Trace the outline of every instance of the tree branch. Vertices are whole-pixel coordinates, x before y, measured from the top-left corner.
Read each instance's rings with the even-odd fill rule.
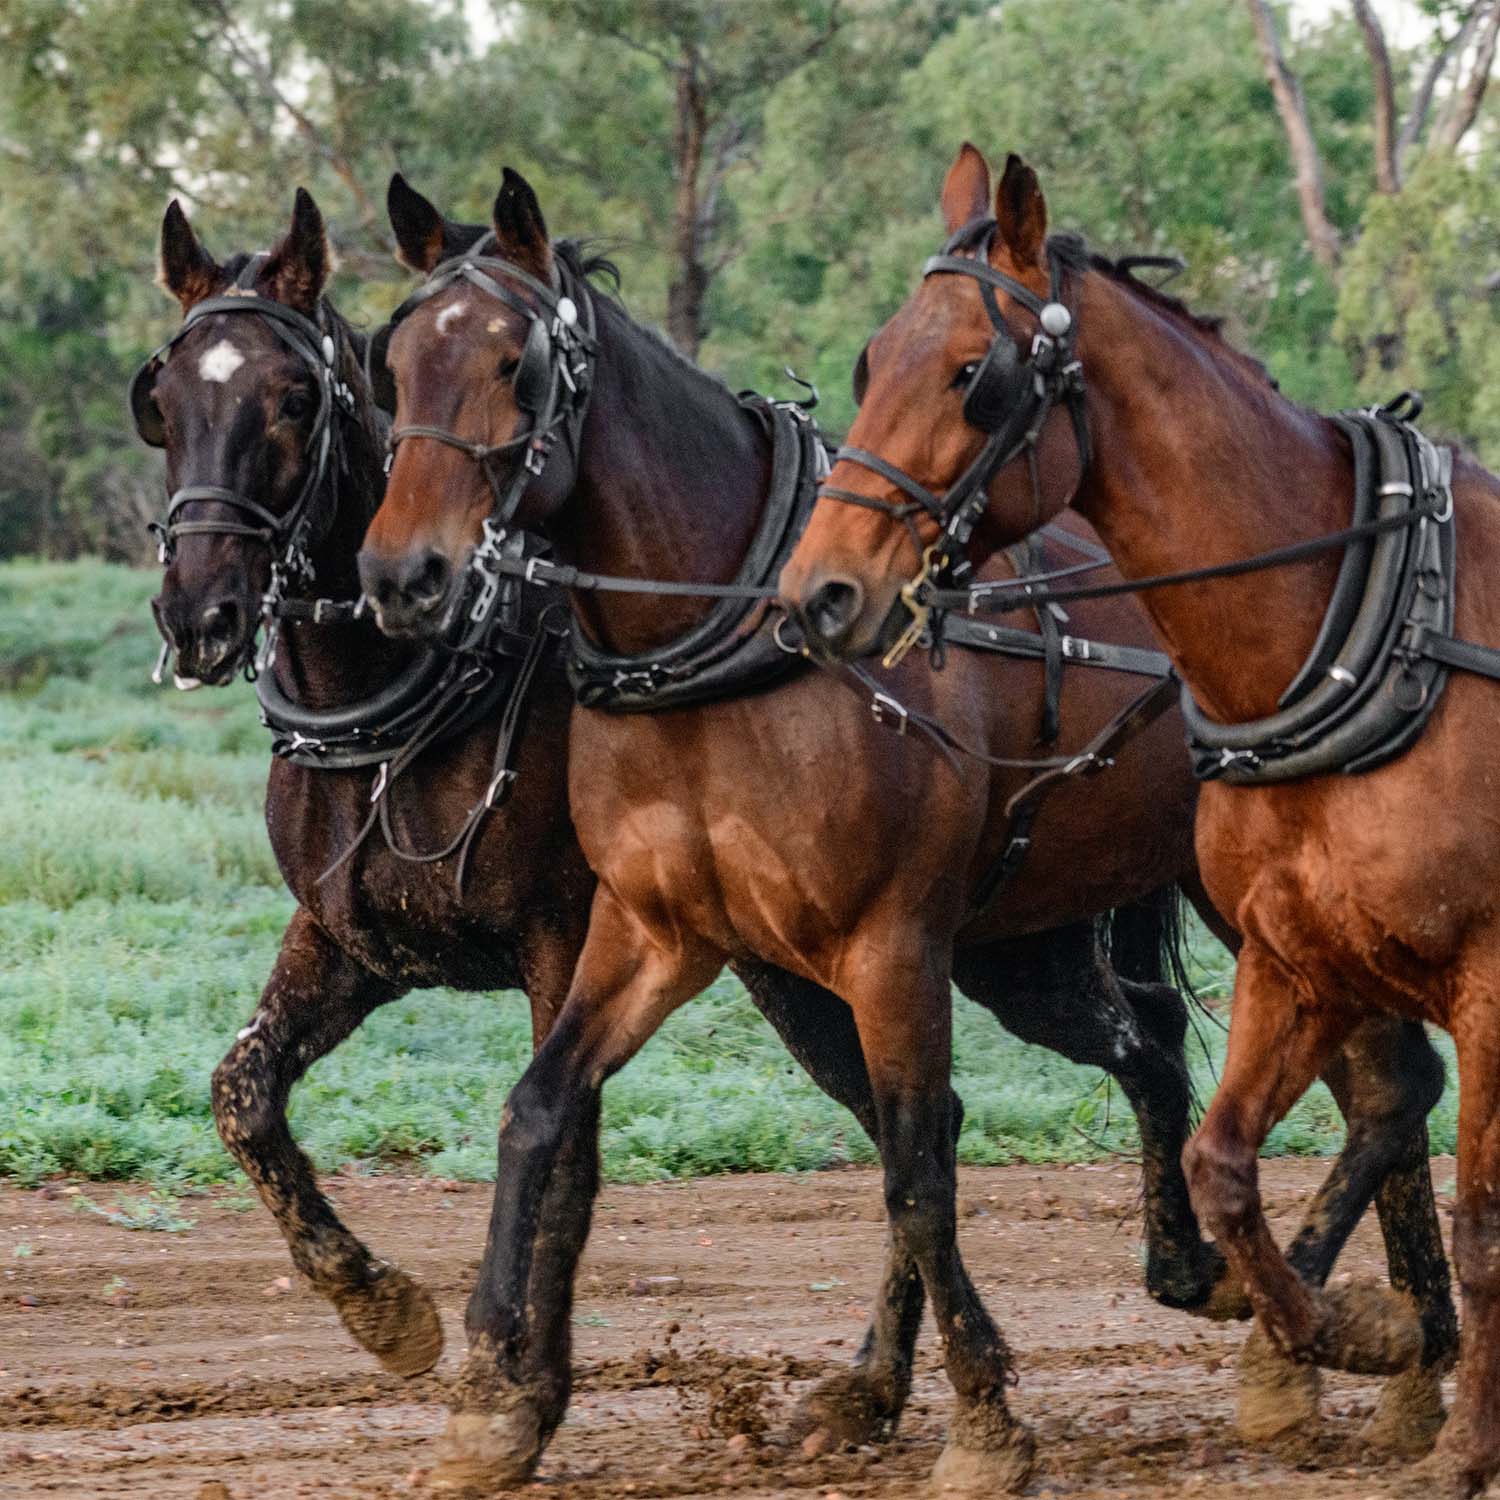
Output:
[[[1486,92],[1500,37],[1500,0],[1487,0],[1477,32],[1473,60],[1468,77],[1459,90],[1439,127],[1434,133],[1434,145],[1441,149],[1455,149],[1475,123]]]
[[[234,55],[250,70],[266,93],[292,120],[315,153],[322,157],[346,186],[354,199],[357,216],[370,240],[384,248],[388,248],[388,241],[381,229],[381,220],[347,156],[331,141],[314,121],[288,97],[278,84],[272,70],[256,52],[240,38],[235,19],[224,0],[201,0],[218,15],[223,31],[224,41]]]
[[[1405,158],[1425,130],[1437,84],[1453,62],[1467,46],[1484,7],[1484,0],[1474,0],[1454,34],[1444,42],[1424,73],[1417,87],[1396,146],[1398,162]]]
[[[1354,13],[1363,35],[1374,84],[1374,148],[1377,189],[1383,194],[1396,194],[1400,189],[1399,166],[1395,142],[1395,92],[1390,57],[1382,27],[1368,0],[1353,0]]]
[[[1296,187],[1307,241],[1316,261],[1330,271],[1337,269],[1340,252],[1338,233],[1327,216],[1320,155],[1309,123],[1300,83],[1285,61],[1268,0],[1247,0],[1264,66],[1283,125],[1294,166]]]

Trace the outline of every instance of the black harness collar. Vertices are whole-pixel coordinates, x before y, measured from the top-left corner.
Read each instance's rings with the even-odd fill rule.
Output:
[[[921,562],[919,573],[903,588],[901,598],[913,615],[912,622],[883,661],[889,668],[927,633],[933,612],[920,596],[924,587],[941,579],[960,583],[968,573],[967,547],[974,529],[989,503],[987,487],[993,476],[1024,453],[1030,470],[1036,520],[1040,521],[1042,503],[1036,445],[1046,420],[1057,405],[1067,406],[1078,447],[1081,479],[1092,461],[1081,368],[1074,354],[1075,319],[1063,296],[1064,265],[1055,246],[1048,249],[1050,296],[1045,301],[1020,282],[988,265],[988,255],[996,227],[993,219],[961,227],[924,266],[922,275],[959,274],[975,279],[995,336],[965,390],[964,418],[988,434],[980,453],[941,495],[879,455],[858,447],[843,446],[836,457],[871,470],[909,497],[903,504],[824,484],[819,495],[886,513],[907,527]],[[997,287],[1038,319],[1028,359],[1022,361],[995,294]],[[913,520],[922,513],[939,525],[938,539],[924,548]],[[954,253],[963,245],[976,246],[972,255]]]
[[[195,303],[176,333],[147,358],[130,383],[129,402],[138,434],[150,445],[160,447],[166,442],[152,403],[151,387],[174,347],[206,318],[226,314],[249,314],[261,318],[316,378],[319,405],[305,450],[313,457],[296,498],[284,514],[276,515],[254,500],[220,485],[184,485],[170,496],[164,520],[148,524],[158,541],[158,558],[164,567],[172,561],[179,538],[192,535],[237,535],[264,542],[273,552],[270,584],[262,600],[263,642],[248,672],[252,677],[263,671],[274,655],[276,628],[288,589],[314,579],[310,552],[331,524],[337,505],[337,479],[346,462],[340,418],[351,419],[357,411],[353,394],[337,373],[342,339],[320,299],[317,322],[284,304],[254,293],[255,279],[267,257],[263,253],[250,258],[228,292]],[[224,506],[244,520],[221,516],[181,520],[185,508],[205,502]],[[155,676],[159,681],[170,647],[165,644]]]

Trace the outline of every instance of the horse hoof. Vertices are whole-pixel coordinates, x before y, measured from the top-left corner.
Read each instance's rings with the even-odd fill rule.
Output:
[[[364,1349],[375,1355],[384,1369],[397,1375],[412,1376],[429,1371],[437,1362],[443,1350],[443,1334],[435,1303],[425,1288],[397,1268],[386,1268],[371,1282],[354,1292],[335,1293],[331,1299],[346,1329]]]
[[[1373,1456],[1390,1459],[1413,1460],[1430,1453],[1446,1419],[1442,1396],[1441,1373],[1436,1368],[1413,1366],[1390,1378],[1383,1387],[1375,1409],[1361,1431],[1361,1440]]]
[[[524,1484],[531,1479],[544,1448],[540,1415],[527,1399],[518,1397],[502,1411],[454,1413],[437,1448],[437,1461],[426,1482],[431,1493],[458,1497],[488,1497],[501,1490]]]
[[[939,1497],[982,1497],[999,1493],[1018,1494],[1024,1490],[1035,1469],[1036,1443],[1033,1433],[1002,1407],[979,1406],[962,1409],[953,1421],[947,1443],[930,1476],[932,1492]]]
[[[1246,1340],[1238,1362],[1239,1387],[1237,1395],[1236,1428],[1241,1437],[1252,1443],[1266,1443],[1289,1432],[1315,1429],[1319,1421],[1320,1371],[1312,1364],[1295,1362],[1276,1348],[1262,1328],[1257,1325]]]
[[[827,1434],[824,1448],[875,1443],[889,1438],[894,1432],[904,1402],[891,1390],[878,1382],[864,1369],[852,1369],[835,1374],[819,1383],[801,1401],[793,1421],[793,1430],[810,1438],[818,1434]]]
[[[1153,1300],[1166,1307],[1207,1316],[1227,1269],[1223,1256],[1213,1244],[1196,1239],[1185,1253],[1174,1243],[1148,1244],[1145,1278],[1146,1291]]]
[[[1439,1440],[1433,1452],[1409,1468],[1404,1477],[1407,1482],[1400,1493],[1414,1500],[1471,1500],[1485,1493],[1488,1480],[1493,1477],[1500,1460],[1493,1460],[1488,1464],[1475,1461],[1471,1453],[1461,1452],[1461,1440],[1453,1438],[1451,1425]]]
[[[1313,1352],[1319,1363],[1354,1373],[1368,1375],[1395,1375],[1411,1367],[1421,1358],[1425,1340],[1420,1320],[1410,1297],[1373,1282],[1359,1282],[1324,1290],[1319,1296],[1323,1319]]]
[[[1216,1322],[1242,1321],[1251,1318],[1253,1309],[1243,1283],[1237,1274],[1225,1264],[1204,1301],[1185,1309],[1192,1314]]]

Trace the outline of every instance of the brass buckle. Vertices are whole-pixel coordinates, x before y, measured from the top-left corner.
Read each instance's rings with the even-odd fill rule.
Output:
[[[921,641],[929,626],[933,608],[920,599],[920,590],[927,584],[937,563],[937,543],[924,550],[920,570],[901,587],[899,597],[912,616],[911,621],[882,659],[882,666],[887,669],[893,668]]]

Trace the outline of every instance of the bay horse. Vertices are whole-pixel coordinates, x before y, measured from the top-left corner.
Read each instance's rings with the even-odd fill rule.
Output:
[[[848,1380],[819,1392],[812,1409],[837,1434],[868,1440],[892,1423],[903,1402],[924,1283],[959,1404],[935,1478],[941,1486],[974,1493],[1024,1484],[1034,1444],[1005,1405],[1012,1357],[966,1274],[955,1242],[954,1113],[948,1101],[951,983],[987,999],[1002,975],[1034,996],[1025,1033],[1065,1024],[1033,987],[1039,972],[1067,970],[1092,995],[1118,995],[1088,925],[1098,912],[1195,875],[1189,835],[1195,797],[1171,719],[1147,728],[1087,790],[1071,781],[1046,806],[1023,875],[976,914],[968,898],[1005,839],[1004,805],[1023,779],[1012,765],[937,757],[928,740],[883,729],[863,697],[808,672],[767,689],[650,714],[576,710],[568,755],[574,826],[599,881],[584,948],[559,1020],[508,1099],[500,1134],[500,1179],[484,1267],[466,1316],[470,1347],[435,1475],[442,1486],[483,1489],[528,1477],[567,1407],[567,1365],[536,1358],[527,1287],[542,1275],[570,1284],[586,1233],[592,1181],[569,1167],[568,1150],[597,1130],[599,1090],[669,1015],[735,959],[775,964],[829,989],[849,1004],[873,1094],[893,1252],[871,1342]],[[389,631],[417,636],[439,629],[499,536],[495,519],[544,531],[566,568],[695,587],[729,583],[757,541],[774,459],[763,413],[684,360],[586,281],[579,251],[550,241],[535,193],[508,169],[488,227],[455,225],[397,176],[389,194],[392,223],[406,263],[436,277],[404,306],[384,353],[396,394],[396,443],[385,499],[366,536],[359,577]],[[1410,1155],[1442,1080],[1418,1028],[1367,1032],[1341,1095],[1365,1120],[1350,1133],[1360,1164],[1346,1158],[1299,1242],[1321,1275],[1386,1170],[1401,1162],[1410,1212],[1387,1219],[1401,1262],[1428,1291],[1436,1343],[1452,1321],[1425,1160]],[[940,720],[954,740],[1018,759],[1032,749],[1042,685],[1036,663],[956,651],[941,674],[904,664],[881,686],[915,716]],[[703,622],[702,600],[578,589],[573,602],[588,649],[645,657]],[[1061,706],[1070,745],[1135,697],[1120,673],[1070,675]],[[1135,606],[1080,609],[1073,627],[1114,642],[1144,643],[1149,627]],[[572,1177],[574,1239],[538,1232],[538,1204]],[[578,329],[587,329],[591,367],[569,364],[565,381],[588,400],[574,428],[553,398]],[[1176,1201],[1176,1184],[1148,1168],[1148,1217]],[[1069,925],[1077,936],[1038,965],[1036,935]],[[1140,993],[1114,1010],[1127,1027],[1149,1023]]]
[[[438,1360],[442,1335],[429,1293],[366,1247],[338,1218],[287,1128],[287,1096],[302,1072],[351,1034],[371,1011],[419,986],[525,990],[538,1042],[560,1011],[585,934],[594,881],[572,830],[565,787],[572,694],[555,654],[542,657],[527,697],[511,795],[478,822],[460,887],[454,836],[492,787],[504,702],[427,750],[388,789],[392,834],[368,827],[385,760],[340,762],[326,749],[271,759],[266,826],[282,873],[298,904],[252,1019],[213,1075],[214,1117],[226,1145],[276,1219],[298,1268],[333,1303],[351,1334],[390,1370],[413,1375]],[[379,730],[392,682],[404,681],[426,647],[389,640],[346,606],[359,595],[354,557],[384,490],[385,423],[372,404],[363,367],[364,343],[324,297],[332,262],[323,218],[312,198],[299,191],[289,231],[268,255],[213,259],[174,202],[161,224],[161,283],[182,305],[185,329],[145,367],[132,388],[133,415],[145,439],[164,448],[173,503],[164,531],[165,575],[154,609],[182,684],[225,684],[253,657],[263,601],[290,550],[271,531],[299,510],[309,568],[286,580],[286,618],[260,681],[263,701],[315,733]],[[1147,1278],[1152,1294],[1170,1301],[1203,1301],[1221,1264],[1201,1244],[1175,1164],[1189,1113],[1182,1002],[1165,984],[1113,985],[1086,932],[1075,926],[996,950],[970,949],[963,983],[1015,1033],[1112,1072],[1138,1112],[1153,1183]],[[874,1104],[848,1005],[820,986],[745,954],[732,964],[755,1003],[817,1083],[875,1133]],[[858,1376],[823,1393],[828,1414],[866,1432],[900,1412],[922,1305],[921,1288],[897,1260]],[[1151,972],[1164,928],[1161,908],[1122,911],[1113,935],[1139,955],[1133,970]],[[566,1366],[569,1306],[540,1300],[571,1285],[554,1279],[534,1289],[534,1316]],[[318,471],[320,416],[339,422],[340,452]],[[556,1219],[580,1206],[570,1198],[543,1212],[564,1243],[581,1231]],[[583,1138],[576,1171],[593,1180],[594,1138]],[[324,414],[325,387],[345,405]],[[449,848],[444,859],[408,857]]]
[[[832,657],[888,650],[934,600],[933,579],[1030,531],[1074,497],[1136,588],[1184,683],[1204,775],[1195,843],[1208,892],[1242,934],[1224,1079],[1185,1157],[1194,1200],[1248,1286],[1261,1326],[1274,1344],[1304,1364],[1384,1371],[1408,1361],[1421,1342],[1411,1309],[1363,1288],[1324,1293],[1278,1250],[1267,1229],[1257,1186],[1257,1149],[1354,1026],[1374,1014],[1442,1025],[1455,1038],[1460,1084],[1457,1199],[1452,1244],[1464,1311],[1455,1408],[1423,1475],[1440,1493],[1477,1494],[1500,1469],[1500,926],[1490,882],[1500,862],[1494,815],[1496,686],[1471,674],[1494,675],[1500,601],[1485,584],[1500,558],[1500,482],[1467,456],[1426,444],[1409,424],[1410,403],[1329,419],[1283,397],[1258,365],[1226,344],[1217,325],[1065,236],[1048,236],[1046,204],[1034,171],[1012,155],[992,199],[985,159],[965,144],[941,194],[949,238],[912,297],[866,347],[864,399],[850,444],[781,579],[782,595]],[[1315,773],[1326,737],[1288,729],[1303,704],[1337,703],[1340,736],[1399,714],[1411,721],[1355,775],[1328,774],[1351,764],[1352,749]],[[1398,631],[1389,688],[1345,663],[1367,620]],[[1418,560],[1409,591],[1378,611],[1374,569],[1382,555]],[[987,365],[1011,392],[978,422],[974,380]],[[1445,603],[1456,612],[1448,623],[1409,629],[1414,613]],[[1373,491],[1396,545],[1374,551],[1381,519],[1365,520]],[[1421,675],[1435,662],[1459,668],[1444,685]],[[1281,739],[1256,738],[1260,724],[1276,725]],[[1401,461],[1393,477],[1383,455],[1393,446]]]

